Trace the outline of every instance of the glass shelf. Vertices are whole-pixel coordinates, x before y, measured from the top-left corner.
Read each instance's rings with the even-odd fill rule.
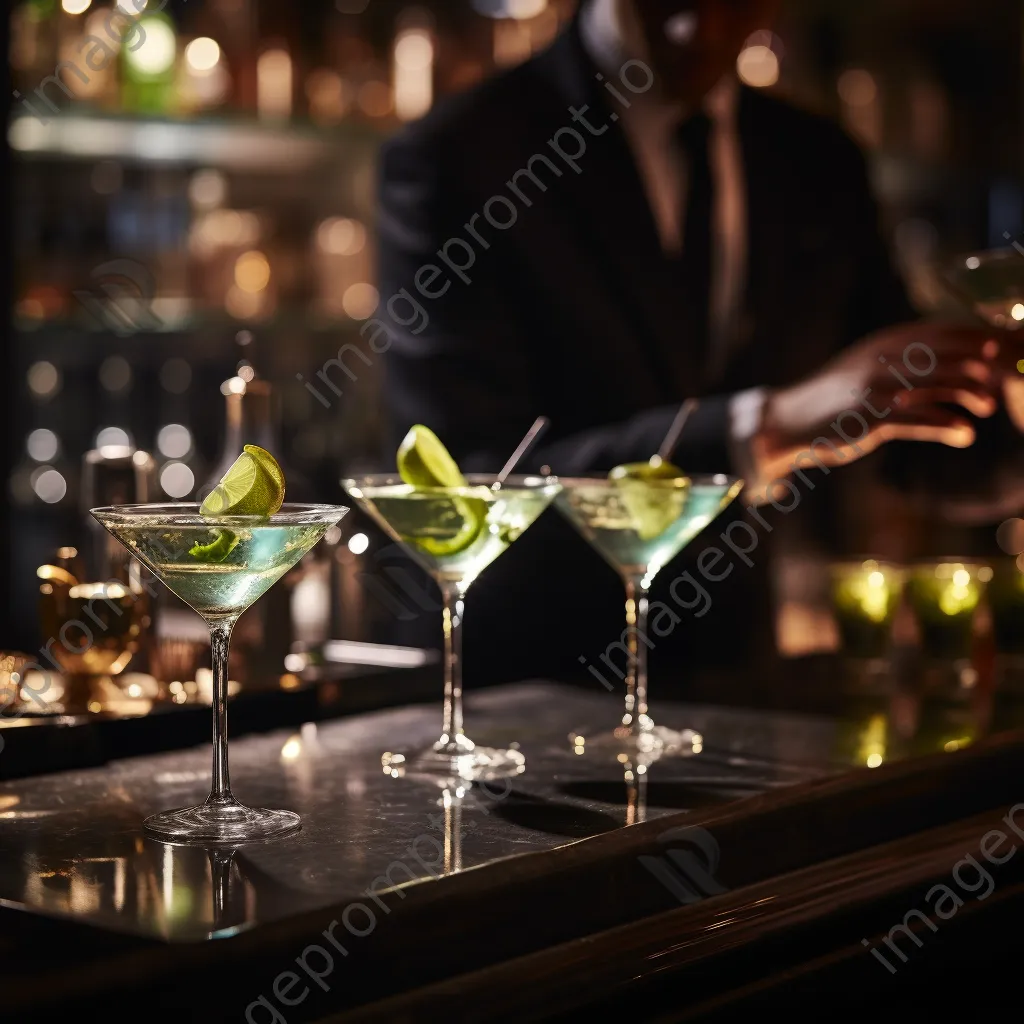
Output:
[[[301,122],[274,123],[240,119],[183,120],[144,118],[102,113],[80,114],[55,114],[45,120],[29,116],[16,116],[8,125],[8,139],[13,152],[27,158],[53,157],[82,160],[117,159],[166,165],[206,164],[229,169],[290,172],[350,155],[353,147],[367,147],[372,151],[385,136],[383,128],[351,121],[329,128]]]
[[[78,338],[83,333],[99,337],[160,335],[171,336],[188,333],[209,331],[232,332],[247,330],[259,333],[283,331],[300,331],[317,334],[357,333],[365,321],[350,319],[332,318],[297,308],[281,312],[263,320],[239,320],[214,310],[200,310],[132,331],[127,329],[115,330],[88,316],[41,319],[15,318],[12,325],[17,334],[57,336],[73,332]]]

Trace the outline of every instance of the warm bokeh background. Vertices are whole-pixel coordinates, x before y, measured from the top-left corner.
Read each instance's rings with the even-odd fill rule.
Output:
[[[379,358],[349,357],[352,379],[327,410],[296,376],[311,377],[370,317],[378,300],[374,271],[374,157],[379,141],[447,95],[544,47],[575,9],[572,0],[438,0],[413,6],[398,0],[175,0],[142,14],[146,35],[117,49],[105,27],[114,15],[109,0],[22,0],[10,6],[10,126],[13,320],[3,340],[9,421],[6,493],[14,538],[7,589],[15,612],[4,624],[3,645],[35,649],[35,568],[63,544],[80,543],[83,519],[82,456],[96,446],[129,444],[154,455],[159,499],[188,497],[217,473],[225,442],[225,404],[255,377],[272,382],[281,407],[276,444],[289,473],[325,501],[341,499],[339,477],[380,463]],[[790,0],[782,25],[751,38],[738,66],[749,85],[777,90],[840,118],[869,150],[899,261],[922,308],[942,302],[933,266],[948,253],[1004,244],[1022,232],[1022,7],[1016,0]],[[358,516],[350,516],[340,540],[357,559],[371,543]]]

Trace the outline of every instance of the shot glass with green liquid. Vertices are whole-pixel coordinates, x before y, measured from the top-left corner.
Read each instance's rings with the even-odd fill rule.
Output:
[[[970,562],[949,560],[918,565],[910,571],[907,586],[908,597],[917,624],[926,672],[931,676],[939,675],[951,679],[958,689],[972,689],[976,678],[971,662],[977,611],[987,586],[993,577],[993,569],[988,565]]]
[[[871,559],[836,564],[831,567],[831,590],[832,608],[839,635],[841,653],[847,673],[860,685],[883,679],[889,673],[894,619],[899,606],[904,580],[903,571],[897,566]]]

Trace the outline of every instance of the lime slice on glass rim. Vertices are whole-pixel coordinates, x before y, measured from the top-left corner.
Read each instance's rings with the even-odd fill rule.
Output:
[[[609,479],[618,485],[625,506],[636,526],[638,537],[642,540],[653,540],[676,522],[682,513],[689,488],[689,481],[684,472],[672,464],[655,457],[647,463],[632,463],[615,467],[609,474]]]
[[[214,517],[225,516],[252,516],[269,517],[276,513],[283,503],[285,491],[283,474],[275,459],[266,450],[254,445],[245,445],[243,451],[203,502],[200,509],[201,515]]]
[[[274,457],[264,449],[254,445],[245,445],[243,451],[199,507],[201,515],[210,517],[243,516],[270,517],[282,507],[285,494],[284,475]],[[197,543],[190,550],[190,555],[200,561],[221,562],[227,557],[240,540],[233,531],[215,528],[210,531],[215,537],[210,543],[203,545]]]
[[[415,425],[408,431],[399,448],[396,460],[399,474],[404,483],[418,491],[429,492],[436,489],[465,488],[468,484],[451,455],[432,430],[422,425]],[[466,549],[476,540],[486,523],[487,503],[483,499],[460,496],[446,498],[460,523],[454,534],[443,538],[426,536],[410,538],[411,542],[429,554],[441,557],[457,554]]]

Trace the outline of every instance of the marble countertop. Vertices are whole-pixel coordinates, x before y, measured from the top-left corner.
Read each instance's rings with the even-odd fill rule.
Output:
[[[849,768],[836,753],[842,745],[839,720],[818,716],[664,703],[654,708],[658,723],[702,732],[705,746],[698,755],[662,759],[628,779],[621,763],[575,753],[568,734],[610,729],[620,710],[608,694],[541,682],[528,682],[467,695],[467,730],[479,743],[520,743],[527,769],[512,781],[476,784],[394,777],[382,771],[380,754],[431,743],[439,730],[440,709],[432,704],[398,708],[242,738],[231,744],[232,785],[237,798],[252,805],[290,808],[302,814],[303,830],[287,838],[226,851],[163,844],[143,834],[141,823],[150,812],[203,801],[209,789],[209,747],[117,761],[105,766],[0,783],[0,905],[163,941],[194,941],[230,935],[302,912],[338,904],[396,884],[433,879],[524,853],[542,851],[659,816],[733,800]]]

